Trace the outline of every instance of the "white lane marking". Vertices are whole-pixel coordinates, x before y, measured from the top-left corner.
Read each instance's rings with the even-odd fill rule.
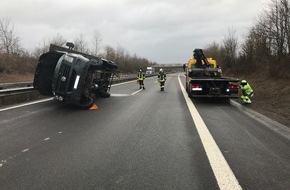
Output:
[[[22,107],[26,106],[40,103],[50,101],[54,99],[55,98],[46,98],[48,99],[44,99],[40,100],[27,103],[18,105],[16,106],[14,106],[6,108],[0,109],[0,112],[9,110]],[[111,85],[112,86],[116,86],[125,84],[130,83],[136,82],[136,80],[132,80],[132,81],[125,82]],[[135,94],[130,94],[133,95]],[[136,93],[138,93],[137,91]]]
[[[63,132],[61,131],[57,132],[60,134]]]
[[[141,89],[137,91],[132,93],[131,95],[134,95],[138,93],[144,89]]]
[[[29,151],[29,149],[25,149],[21,151],[24,152],[22,153]]]
[[[46,98],[48,99],[44,99],[36,101],[35,101],[28,103],[22,104],[15,106],[10,107],[2,109],[0,109],[0,112],[9,110],[22,107],[26,106],[40,103],[50,101],[54,99],[52,98]]]
[[[18,105],[5,108],[1,109],[0,108],[0,112],[9,110],[22,107],[30,105],[32,105],[44,102],[50,101],[54,99],[55,98],[46,98],[48,99],[44,99],[36,101],[31,102]],[[131,81],[115,84],[111,86],[116,86],[125,84],[135,82],[135,80]]]
[[[50,139],[51,138],[45,138],[44,140],[46,141]]]
[[[219,148],[204,122],[194,105],[189,97],[188,97],[186,92],[182,84],[180,78],[180,74],[178,77],[181,89],[187,104],[190,112],[203,145],[211,166],[215,176],[220,189],[225,190],[241,190],[242,188],[239,184],[239,183],[231,169],[226,160],[222,154]]]
[[[153,83],[157,83],[159,81],[156,81]]]
[[[9,163],[8,162],[7,160],[1,160],[0,163],[0,168],[5,164]]]
[[[111,94],[111,96],[116,97],[123,97],[130,96],[130,94]]]
[[[136,80],[134,80],[130,81],[121,83],[114,84],[110,86],[114,86],[112,87],[117,86],[130,83],[136,82]]]

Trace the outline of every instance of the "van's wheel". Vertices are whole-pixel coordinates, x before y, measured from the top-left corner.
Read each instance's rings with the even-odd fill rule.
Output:
[[[106,91],[101,91],[97,94],[102,98],[109,98],[110,97],[110,93]]]
[[[88,109],[89,108],[93,105],[94,101],[92,97],[88,96],[86,96],[82,95],[81,99],[80,104],[79,106],[84,109]]]

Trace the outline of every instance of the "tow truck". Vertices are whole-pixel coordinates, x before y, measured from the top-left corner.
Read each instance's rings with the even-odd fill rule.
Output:
[[[195,49],[193,52],[193,58],[189,59],[187,65],[185,66],[186,84],[186,90],[189,97],[194,98],[200,98],[204,97],[211,98],[224,98],[228,99],[233,98],[239,98],[239,87],[238,83],[240,80],[236,78],[222,77],[222,71],[220,67],[217,63],[217,61],[211,58],[207,58],[204,54],[202,49]]]
[[[34,88],[44,95],[54,96],[54,99],[61,102],[78,106],[84,108],[88,108],[92,106],[96,98],[107,98],[111,96],[109,92],[117,66],[114,62],[108,60],[84,53],[73,50],[74,44],[69,42],[66,45],[68,48],[51,44],[48,52],[44,53],[40,56],[35,73],[33,84]]]

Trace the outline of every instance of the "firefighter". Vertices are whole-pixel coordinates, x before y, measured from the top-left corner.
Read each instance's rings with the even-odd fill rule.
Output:
[[[160,90],[163,91],[164,91],[164,89],[166,78],[166,74],[165,74],[163,69],[162,68],[159,70],[158,77],[158,81],[160,84]]]
[[[141,68],[140,68],[139,72],[137,74],[137,81],[139,84],[141,90],[143,88],[145,90],[144,84],[145,76],[145,75]]]
[[[241,100],[245,103],[250,104],[252,103],[250,98],[252,98],[254,94],[254,92],[249,84],[246,80],[242,80],[241,83],[240,87],[242,91]]]

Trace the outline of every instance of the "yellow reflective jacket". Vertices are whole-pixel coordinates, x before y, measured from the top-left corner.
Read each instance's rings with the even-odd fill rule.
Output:
[[[137,80],[144,80],[145,78],[145,74],[142,72],[138,72],[137,76]]]
[[[242,91],[243,90],[244,91],[248,94],[252,93],[253,91],[250,85],[249,84],[248,82],[245,86],[244,84],[244,86],[240,85]]]

